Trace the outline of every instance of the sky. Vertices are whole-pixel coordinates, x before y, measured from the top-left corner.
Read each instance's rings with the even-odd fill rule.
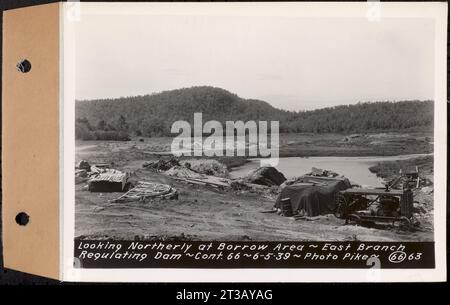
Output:
[[[434,23],[432,19],[418,18],[383,18],[381,22],[370,21],[365,18],[343,18],[259,16],[213,16],[189,14],[165,15],[148,15],[143,5],[141,14],[121,14],[112,12],[108,14],[82,13],[80,21],[75,23],[75,43],[76,99],[81,100],[150,94],[185,87],[206,85],[224,88],[244,98],[263,99],[278,108],[290,110],[308,110],[338,105],[369,101],[390,100],[433,99],[434,85]]]

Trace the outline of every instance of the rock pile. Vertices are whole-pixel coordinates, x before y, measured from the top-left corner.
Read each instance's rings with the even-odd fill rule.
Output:
[[[282,184],[282,183],[286,181],[286,177],[280,172],[276,168],[269,166],[263,166],[249,172],[244,179],[244,181],[249,183],[262,185],[269,186],[278,186]]]

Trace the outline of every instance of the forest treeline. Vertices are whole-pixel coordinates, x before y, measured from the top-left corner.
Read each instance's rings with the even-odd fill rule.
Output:
[[[276,120],[280,121],[280,132],[290,133],[297,132],[322,133],[360,133],[385,131],[416,130],[432,130],[434,105],[433,101],[397,101],[369,102],[331,107],[308,111],[288,111],[275,108],[265,101],[250,99],[244,99],[221,88],[209,87],[204,86],[179,89],[148,95],[110,99],[86,100],[76,102],[76,138],[87,140],[126,140],[133,136],[176,136],[170,132],[173,121],[184,120],[193,123],[194,112],[201,112],[203,116],[203,122],[210,120],[216,120],[220,122],[243,120],[267,121]]]

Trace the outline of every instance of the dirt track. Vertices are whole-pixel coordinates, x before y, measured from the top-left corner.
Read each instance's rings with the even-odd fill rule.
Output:
[[[402,230],[397,227],[370,228],[344,224],[344,220],[338,219],[332,215],[321,216],[308,221],[284,217],[271,213],[261,213],[273,207],[275,197],[269,198],[253,193],[238,193],[234,191],[220,191],[211,187],[189,185],[175,180],[162,174],[152,172],[141,167],[142,163],[149,160],[149,155],[138,150],[118,147],[113,151],[105,148],[109,146],[86,144],[91,146],[78,151],[77,159],[83,158],[95,162],[115,162],[115,168],[121,170],[136,171],[137,179],[170,184],[179,191],[179,200],[162,200],[145,203],[108,203],[108,200],[118,197],[121,193],[92,193],[84,189],[84,183],[76,185],[76,236],[84,238],[156,239],[231,240],[318,240],[409,241],[433,241],[433,233],[431,229],[423,229],[412,232]]]

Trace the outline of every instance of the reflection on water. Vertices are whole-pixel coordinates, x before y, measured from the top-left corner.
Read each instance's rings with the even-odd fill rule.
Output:
[[[413,155],[390,156],[374,157],[311,157],[307,158],[297,157],[292,157],[280,158],[276,168],[285,175],[287,179],[300,176],[310,172],[312,167],[330,170],[334,171],[346,177],[351,181],[362,186],[370,186],[379,187],[383,186],[382,180],[368,170],[369,167],[383,161],[403,160],[415,157],[426,156],[426,154],[417,154]],[[233,178],[237,178],[245,176],[251,170],[260,166],[260,159],[253,159],[243,166],[235,168],[229,175]]]

